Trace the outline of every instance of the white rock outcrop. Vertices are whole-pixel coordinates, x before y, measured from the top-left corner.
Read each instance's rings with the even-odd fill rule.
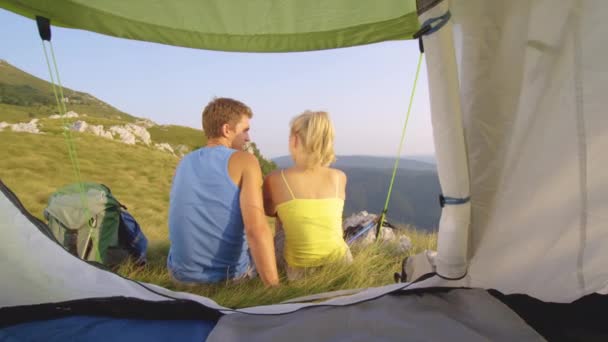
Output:
[[[88,127],[88,131],[98,136],[108,139],[112,140],[113,136],[111,132],[105,131],[103,125],[89,125]]]
[[[70,125],[70,130],[83,133],[88,133],[108,139],[113,140],[115,139],[120,142],[131,145],[139,143],[149,146],[153,144],[153,148],[181,157],[190,151],[189,147],[185,145],[178,145],[174,148],[168,143],[152,143],[151,136],[146,127],[132,123],[128,123],[124,125],[118,125],[112,126],[106,131],[103,125],[92,125],[83,120],[77,120]],[[24,132],[37,134],[42,133],[38,126],[39,119],[34,119],[27,123],[17,123],[13,124],[5,122],[0,122],[0,131],[7,130],[11,130],[17,132]],[[65,118],[74,118],[87,116],[70,111],[65,116]],[[150,127],[156,124],[146,119],[137,121]],[[51,115],[49,119],[59,119],[64,117],[57,115]]]
[[[73,123],[71,130],[79,132],[86,132],[91,133],[97,136],[103,137],[109,139],[113,139],[112,133],[108,131],[105,131],[103,125],[91,125],[84,121],[79,120]]]
[[[181,157],[190,152],[190,148],[188,146],[181,144],[179,145],[177,145],[174,149],[176,155],[180,157]]]
[[[139,126],[135,124],[131,123],[129,123],[124,126],[134,134],[136,138],[137,138],[143,143],[147,145],[151,145],[151,138],[150,134],[145,127]]]
[[[151,120],[147,119],[140,119],[135,122],[135,124],[146,128],[149,128],[157,125],[156,123]]]
[[[64,116],[56,114],[54,115],[49,116],[49,119],[53,119],[68,118],[78,118],[79,116],[79,114],[73,111],[68,111]]]
[[[125,125],[119,126],[110,126],[109,131],[114,135],[118,135],[120,141],[126,144],[135,145],[138,141],[146,145],[151,145],[151,138],[150,134],[145,127],[143,127],[130,123]]]
[[[113,126],[108,129],[111,133],[119,136],[119,140],[124,143],[127,144],[131,145],[135,145],[136,141],[136,138],[134,134],[126,128],[122,126]]]
[[[26,123],[21,123],[11,124],[4,122],[0,123],[0,130],[9,129],[9,128],[14,132],[23,132],[28,133],[37,134],[41,133],[38,127],[38,123],[39,119],[32,119],[30,122]]]
[[[155,143],[154,146],[156,149],[173,154],[175,154],[174,150],[173,149],[170,144],[166,143]]]

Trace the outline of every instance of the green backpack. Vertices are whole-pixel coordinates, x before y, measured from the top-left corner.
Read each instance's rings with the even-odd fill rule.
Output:
[[[59,189],[50,196],[48,205],[44,212],[44,216],[48,222],[48,226],[55,237],[69,252],[82,259],[89,261],[95,261],[113,268],[129,257],[128,249],[120,242],[119,231],[122,206],[112,194],[109,188],[101,184],[91,183],[82,183],[82,189],[79,183],[74,183]]]

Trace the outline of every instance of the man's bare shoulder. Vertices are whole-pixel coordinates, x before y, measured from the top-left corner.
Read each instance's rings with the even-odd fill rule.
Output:
[[[235,152],[234,152],[231,158],[235,163],[243,168],[255,167],[259,167],[259,163],[257,159],[254,155],[244,151],[237,151]]]

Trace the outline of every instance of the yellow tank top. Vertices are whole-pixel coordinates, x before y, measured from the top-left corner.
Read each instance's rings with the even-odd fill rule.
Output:
[[[346,254],[348,247],[343,238],[342,225],[342,219],[344,200],[337,197],[337,189],[335,198],[311,199],[299,199],[295,197],[281,170],[281,175],[293,199],[277,205],[277,213],[281,221],[285,234],[284,257],[290,267],[315,267],[336,261]]]

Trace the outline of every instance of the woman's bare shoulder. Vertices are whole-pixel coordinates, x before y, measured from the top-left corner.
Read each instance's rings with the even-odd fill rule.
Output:
[[[330,172],[336,177],[337,177],[342,180],[346,180],[347,178],[345,172],[339,169],[331,168],[329,168]]]
[[[330,172],[333,172],[331,173],[339,175],[343,176],[347,176],[346,175],[342,170],[335,168],[328,168]]]

